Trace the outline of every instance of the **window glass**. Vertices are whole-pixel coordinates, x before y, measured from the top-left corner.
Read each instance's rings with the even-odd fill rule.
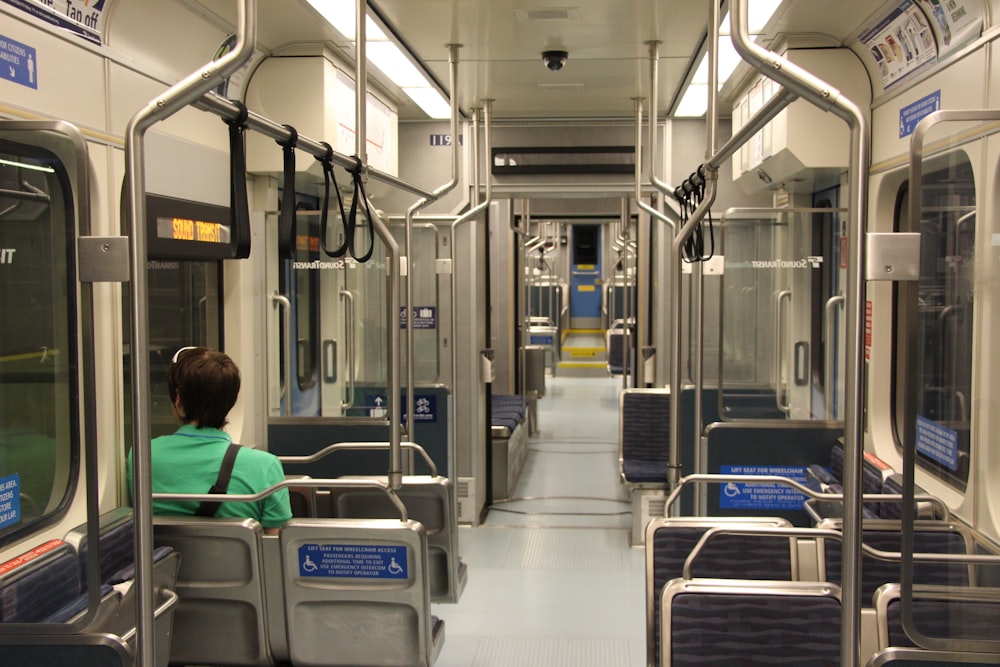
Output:
[[[79,449],[76,324],[74,249],[76,224],[68,175],[63,162],[45,150],[0,139],[0,310],[4,314],[0,319],[0,540],[58,511],[67,500],[76,476]]]
[[[969,469],[973,323],[976,196],[972,167],[964,154],[956,154],[947,159],[947,165],[933,170],[927,169],[921,184],[921,220],[911,221],[905,203],[909,183],[904,183],[897,201],[896,229],[917,231],[921,234],[920,278],[918,292],[918,320],[916,365],[911,376],[917,383],[917,462],[925,469],[963,488],[968,478]]]

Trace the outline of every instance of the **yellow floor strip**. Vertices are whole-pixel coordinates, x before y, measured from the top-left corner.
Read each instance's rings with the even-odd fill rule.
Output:
[[[603,347],[564,347],[563,350],[564,354],[568,353],[571,358],[594,358],[605,351]]]

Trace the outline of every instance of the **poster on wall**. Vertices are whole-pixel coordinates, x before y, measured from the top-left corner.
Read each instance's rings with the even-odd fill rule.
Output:
[[[928,17],[938,45],[938,57],[942,58],[981,34],[983,13],[981,0],[914,0]]]
[[[6,4],[48,23],[75,33],[96,44],[102,44],[107,22],[107,17],[110,13],[112,0],[1,0]]]
[[[867,48],[874,60],[881,76],[884,89],[888,89],[906,77],[936,62],[938,55],[934,34],[925,16],[916,6],[913,0],[905,0],[876,25],[860,35],[859,39]]]
[[[366,109],[366,143],[369,167],[395,175],[396,170],[390,145],[395,118],[394,112],[386,105],[369,94]],[[346,155],[355,155],[355,82],[344,72],[337,70],[336,108],[338,120],[338,129],[335,150]]]

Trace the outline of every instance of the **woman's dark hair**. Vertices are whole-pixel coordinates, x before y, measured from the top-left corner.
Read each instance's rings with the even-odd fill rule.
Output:
[[[222,352],[202,347],[182,350],[168,369],[167,379],[170,400],[174,404],[179,393],[184,423],[197,422],[199,427],[221,428],[227,423],[226,417],[237,400],[241,382],[239,369],[230,357]]]

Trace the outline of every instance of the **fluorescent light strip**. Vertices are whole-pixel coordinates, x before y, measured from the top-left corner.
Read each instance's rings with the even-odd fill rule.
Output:
[[[436,89],[429,87],[404,87],[403,90],[430,118],[439,120],[451,118],[451,109],[449,101],[444,98]]]
[[[707,112],[707,94],[708,72],[707,54],[703,54],[698,66],[674,113],[675,117],[701,117]],[[730,16],[727,11],[720,24],[720,35],[718,55],[718,86],[720,90],[732,75],[741,60],[732,43],[731,36]],[[781,4],[782,0],[750,0],[748,19],[750,38],[754,39],[760,35],[773,15]]]
[[[54,173],[55,171],[53,168],[44,166],[0,159],[0,165],[10,166],[20,168],[47,173]]]
[[[447,119],[451,117],[450,104],[407,54],[388,36],[371,16],[366,16],[366,53],[368,60],[396,85],[400,88],[432,119]],[[355,41],[355,18],[356,0],[307,0],[330,24],[348,40]]]

